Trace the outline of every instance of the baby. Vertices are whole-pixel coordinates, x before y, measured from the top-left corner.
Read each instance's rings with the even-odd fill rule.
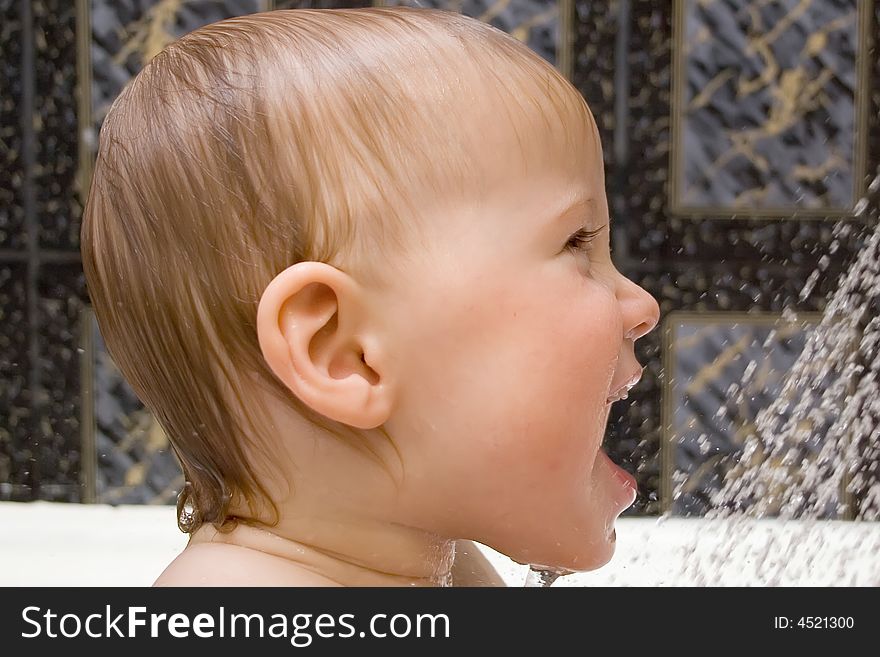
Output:
[[[556,70],[512,36],[456,13],[423,9],[281,10],[230,19],[195,30],[164,49],[125,87],[106,116],[82,229],[83,264],[94,309],[111,357],[168,434],[187,481],[178,501],[178,521],[190,542],[157,580],[156,585],[418,586],[504,584],[470,541],[479,541],[520,562],[573,571],[596,569],[612,558],[615,518],[635,500],[635,481],[600,450],[610,407],[642,374],[632,344],[656,326],[660,309],[651,295],[618,273],[611,259],[602,151],[594,119],[580,94]]]

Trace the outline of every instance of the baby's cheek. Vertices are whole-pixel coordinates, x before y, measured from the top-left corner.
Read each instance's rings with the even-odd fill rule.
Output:
[[[529,393],[520,397],[526,401],[506,405],[504,416],[499,415],[496,433],[500,443],[506,447],[494,456],[509,471],[518,470],[521,485],[528,483],[540,494],[542,488],[551,488],[580,477],[587,471],[602,438],[601,410],[595,400],[591,403],[571,382],[561,384],[549,378],[535,377],[525,383]]]
[[[605,401],[618,364],[623,332],[621,315],[616,300],[602,290],[598,290],[589,303],[574,299],[553,327],[549,327],[542,364],[537,367],[541,378],[535,381],[535,398],[556,418],[546,418],[547,424],[553,423],[561,434],[560,440],[573,433],[583,439],[601,440],[605,415]]]
[[[613,367],[619,354],[623,336],[622,319],[618,302],[606,287],[593,283],[587,293],[567,299],[566,303],[554,313],[553,308],[546,308],[542,315],[545,319],[541,331],[548,350],[548,366],[552,368],[552,374],[562,389],[568,391],[568,396],[581,392],[583,401],[589,401],[589,390],[608,385],[609,366]]]

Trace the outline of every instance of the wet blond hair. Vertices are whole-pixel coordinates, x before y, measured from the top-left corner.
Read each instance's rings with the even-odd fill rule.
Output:
[[[256,522],[265,502],[277,522],[278,513],[243,449],[248,442],[259,452],[260,438],[269,434],[253,383],[284,401],[317,426],[357,442],[353,429],[317,414],[277,379],[263,358],[254,324],[263,289],[280,272],[300,260],[330,263],[368,285],[383,286],[393,279],[394,263],[419,253],[419,210],[411,200],[427,189],[438,198],[480,189],[481,174],[472,154],[480,149],[462,129],[475,99],[494,93],[522,148],[535,141],[546,148],[548,130],[554,131],[564,149],[567,133],[556,128],[593,121],[582,97],[557,70],[508,34],[461,14],[429,9],[366,8],[339,10],[279,10],[223,20],[188,33],[155,56],[124,88],[105,117],[82,225],[82,257],[90,298],[108,351],[129,384],[165,430],[188,481],[178,503],[179,527],[190,533],[206,522],[224,531],[239,522]],[[230,501],[241,496],[252,515],[230,516]]]

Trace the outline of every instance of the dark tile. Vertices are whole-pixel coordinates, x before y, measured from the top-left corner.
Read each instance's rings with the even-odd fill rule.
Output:
[[[0,91],[0,178],[0,249],[22,250],[26,248],[27,240],[21,187],[23,179],[21,119],[20,109],[22,89],[21,68],[21,48],[22,38],[19,12],[20,2],[16,0],[0,0]]]
[[[79,264],[44,264],[40,270],[39,285],[39,376],[45,395],[40,407],[39,438],[39,498],[60,501],[79,501],[81,497],[80,475],[81,429],[80,316],[87,299],[84,276]]]
[[[613,0],[595,2],[575,2],[574,33],[574,67],[571,80],[586,100],[595,118],[603,147],[607,182],[611,183],[614,169],[614,131],[616,123],[614,103],[615,55],[616,39],[618,32],[618,2]],[[609,204],[613,200],[609,194]]]
[[[40,246],[47,248],[76,251],[79,247],[79,227],[82,210],[77,189],[78,154],[76,22],[76,3],[68,0],[33,0],[32,5],[34,26],[35,74],[34,120],[36,147],[33,177]]]
[[[31,408],[29,338],[29,330],[27,312],[27,264],[5,264],[0,264],[0,419],[0,478],[0,500],[30,500],[32,480],[32,464],[35,457],[34,424]]]

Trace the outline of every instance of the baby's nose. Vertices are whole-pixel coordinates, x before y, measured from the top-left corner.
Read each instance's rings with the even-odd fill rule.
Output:
[[[625,324],[625,338],[635,341],[653,330],[659,322],[660,310],[659,305],[655,298],[642,287],[627,279],[627,289],[621,301],[623,307]]]

